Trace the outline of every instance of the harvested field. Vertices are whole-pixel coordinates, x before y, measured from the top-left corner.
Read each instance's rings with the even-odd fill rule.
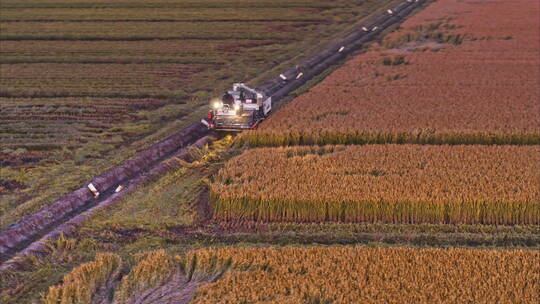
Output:
[[[310,248],[240,248],[206,249],[194,252],[223,260],[232,259],[232,270],[220,280],[200,288],[191,303],[378,303],[536,303],[539,296],[540,280],[540,269],[536,261],[540,258],[539,251],[509,251],[449,249],[369,248],[339,247],[314,247]],[[200,258],[199,262],[209,263],[215,259],[207,261]]]
[[[540,166],[540,151],[538,146],[491,146],[403,145],[368,145],[364,146],[339,146],[272,148],[261,148],[249,150],[227,162],[216,176],[210,187],[215,219],[230,220],[317,222],[328,221],[353,222],[421,223],[514,224],[519,225],[540,224],[540,191],[538,185]]]
[[[259,53],[280,52],[280,47],[293,41],[267,40],[186,40],[181,43],[171,40],[161,40],[149,42],[145,41],[4,41],[0,49],[2,55],[0,63],[86,63],[105,64],[150,63],[201,64],[205,65],[214,64],[224,64],[229,60],[240,60],[240,56],[247,56],[247,53],[256,51],[261,58],[269,55]],[[247,57],[242,60],[249,60]]]
[[[120,97],[136,99],[149,97],[185,101],[186,93],[176,95],[175,91],[189,86],[193,76],[208,69],[209,65],[185,64],[100,64],[52,63],[36,63],[34,64],[3,64],[0,68],[0,73],[10,76],[2,79],[0,83],[4,89],[2,93],[3,97],[98,97],[111,98]]]
[[[540,4],[534,0],[476,2],[448,0],[436,2],[406,21],[401,28],[385,38],[381,45],[372,48],[348,62],[315,87],[286,105],[256,131],[243,135],[243,140],[254,146],[265,146],[309,144],[390,143],[455,144],[540,144],[540,97],[538,87],[540,79],[540,37]]]
[[[0,39],[5,40],[113,40],[126,41],[135,40],[175,40],[198,39],[206,40],[217,39],[278,39],[287,40],[291,38],[300,38],[301,33],[306,31],[305,27],[319,23],[320,22],[281,22],[269,24],[258,21],[251,22],[248,28],[229,22],[218,22],[214,23],[202,22],[187,22],[180,25],[175,22],[164,21],[158,22],[116,22],[105,21],[101,22],[17,22],[1,23],[0,29],[2,33]],[[279,28],[285,29],[282,31],[271,31]],[[294,30],[299,27],[300,31]]]
[[[199,119],[204,115],[210,98],[230,87],[231,83],[275,74],[297,56],[306,56],[363,18],[392,0],[354,2],[346,1],[263,1],[243,0],[233,1],[135,0],[24,1],[6,0],[0,2],[0,117],[0,150],[2,179],[21,184],[24,188],[3,188],[0,198],[0,227],[6,227],[64,194],[79,187],[93,175],[123,161],[142,149]]]

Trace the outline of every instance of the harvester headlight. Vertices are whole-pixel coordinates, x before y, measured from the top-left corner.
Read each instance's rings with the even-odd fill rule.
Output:
[[[222,103],[218,101],[214,101],[216,102],[213,102],[212,107],[217,110],[218,109],[222,108]]]
[[[240,109],[240,105],[239,104],[235,104],[234,106],[234,110],[238,112]]]

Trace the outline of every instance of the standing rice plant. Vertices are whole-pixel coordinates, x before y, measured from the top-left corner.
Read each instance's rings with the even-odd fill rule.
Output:
[[[174,259],[178,262],[188,282],[195,281],[203,281],[214,282],[223,276],[229,269],[232,263],[231,258],[222,258],[211,251],[204,251],[200,252],[191,252],[183,256],[176,255]]]
[[[121,259],[117,254],[103,253],[98,253],[94,261],[83,264],[73,269],[69,274],[65,275],[61,284],[50,287],[48,292],[42,299],[45,304],[69,304],[94,303],[95,297],[99,289],[106,287],[107,283],[113,281],[118,277],[122,263]]]
[[[122,303],[136,294],[152,288],[156,287],[165,282],[176,272],[177,268],[172,260],[164,250],[157,250],[145,254],[139,261],[135,267],[133,267],[129,274],[122,279],[120,286],[115,295],[115,303]]]
[[[281,132],[260,130],[255,132],[247,132],[240,135],[236,140],[238,145],[245,145],[251,147],[270,147],[303,145],[352,144],[440,144],[460,145],[463,144],[472,145],[476,144],[487,145],[540,145],[540,134],[536,133],[507,134],[483,132],[473,133],[447,132],[433,132],[413,130],[393,132],[355,131],[315,131],[307,130],[303,132],[291,132],[285,131]]]
[[[412,248],[371,248],[331,246],[333,247],[241,248],[200,249],[191,254],[216,256],[221,259],[232,259],[233,269],[222,279],[200,288],[191,303],[197,304],[216,303],[329,303],[343,304],[354,303],[486,303],[510,303],[537,304],[539,295],[540,281],[539,251],[529,250],[416,249]]]
[[[540,224],[540,190],[538,186],[540,175],[540,146],[493,146],[365,145],[361,146],[328,146],[320,147],[304,146],[284,148],[261,148],[249,150],[229,161],[215,176],[210,186],[214,218],[224,220],[319,222],[327,221],[354,222],[416,223],[534,225]]]
[[[521,0],[519,9],[514,2],[497,5],[486,3],[474,5],[454,0],[449,0],[443,4],[435,3],[408,19],[396,31],[385,36],[383,47],[374,45],[366,52],[350,60],[319,83],[282,107],[255,131],[242,134],[241,139],[254,147],[292,145],[389,143],[440,144],[499,144],[540,145],[540,92],[537,88],[540,80],[538,57],[515,46],[515,44],[529,45],[531,52],[540,53],[540,39],[538,33],[538,17],[526,13],[537,8],[533,1]],[[390,75],[408,75],[404,78],[388,81]],[[504,39],[510,36],[512,42]],[[515,62],[502,58],[512,58]],[[490,10],[489,16],[483,13]]]

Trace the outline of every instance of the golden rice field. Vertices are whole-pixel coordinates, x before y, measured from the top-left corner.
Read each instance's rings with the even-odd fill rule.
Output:
[[[41,296],[41,302],[47,304],[75,304],[92,303],[107,304],[120,303],[124,304],[135,303],[187,303],[199,285],[219,279],[231,266],[231,259],[218,260],[216,254],[197,253],[172,257],[164,249],[132,255],[135,265],[124,265],[120,256],[110,253],[98,253],[93,261],[81,264],[66,274],[58,285],[49,286],[48,291]]]
[[[107,294],[98,294],[108,286],[112,287],[119,275],[122,267],[122,259],[117,255],[109,253],[105,253],[96,255],[95,260],[81,265],[75,268],[69,273],[64,276],[62,284],[50,287],[48,292],[42,299],[45,304],[66,304],[89,303],[98,303],[100,298],[102,301],[107,298]],[[96,302],[91,302],[93,300]]]
[[[289,221],[302,222],[315,221],[407,223],[525,224],[540,224],[540,189],[537,184],[540,179],[540,146],[502,146],[394,145],[387,145],[258,148],[249,150],[227,162],[214,178],[210,185],[214,218],[221,220]]]
[[[435,2],[403,23],[399,30],[386,36],[381,46],[376,46],[347,62],[320,83],[286,105],[260,126],[259,130],[242,135],[242,140],[251,146],[269,146],[315,144],[411,143],[434,144],[540,144],[540,97],[538,87],[540,79],[540,35],[539,2],[532,0],[475,2],[469,1],[449,0]]]
[[[247,248],[203,248],[173,257],[163,250],[152,251],[145,254],[135,254],[135,266],[122,265],[122,260],[116,254],[104,253],[98,254],[95,260],[76,267],[57,285],[51,287],[42,297],[43,303],[170,303],[186,303],[191,297],[191,304],[214,303],[441,303],[536,303],[540,290],[540,264],[536,263],[540,256],[540,252],[533,250],[486,250],[450,249],[376,248],[331,246],[327,247]]]
[[[171,279],[172,274],[179,269],[170,256],[163,250],[157,250],[135,256],[136,263],[127,274],[120,278],[123,262],[119,255],[108,253],[97,254],[95,260],[80,265],[64,276],[61,284],[49,287],[48,292],[41,298],[45,304],[71,304],[94,303],[112,303],[110,296],[114,294],[114,303],[132,303],[134,298],[148,296],[144,292],[161,285]]]
[[[166,254],[164,250],[160,250],[156,251],[153,251],[145,255],[139,256],[139,263],[133,267],[128,275],[124,276],[115,294],[116,300],[120,303],[126,303],[131,296],[139,294],[147,289],[158,286],[165,281],[170,278],[174,271],[174,266],[170,257]]]
[[[329,247],[307,248],[239,248],[203,249],[198,252],[210,253],[221,259],[233,259],[233,269],[220,280],[200,288],[191,303],[195,304],[220,303],[347,303],[519,303],[523,304],[536,303],[540,295],[540,252],[534,251],[439,249],[379,248]]]

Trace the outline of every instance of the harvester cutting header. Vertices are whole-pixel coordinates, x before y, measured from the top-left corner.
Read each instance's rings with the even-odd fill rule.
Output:
[[[249,129],[255,129],[262,120],[268,116],[272,106],[272,98],[266,96],[264,92],[253,89],[242,83],[235,83],[232,90],[225,93],[220,100],[216,100],[212,102],[212,109],[209,111],[206,119],[200,121],[210,129],[229,131],[239,131]]]

